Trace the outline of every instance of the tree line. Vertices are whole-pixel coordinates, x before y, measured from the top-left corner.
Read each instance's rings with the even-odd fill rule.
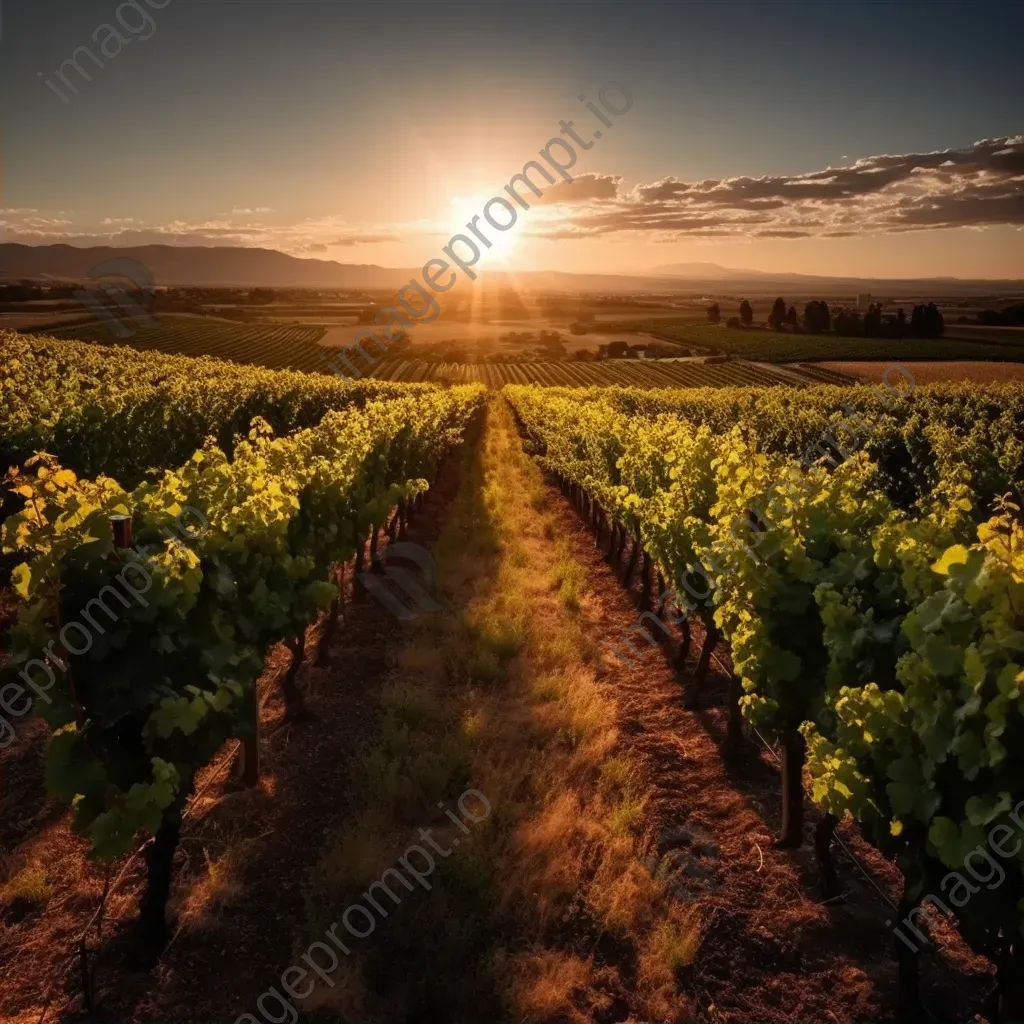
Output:
[[[851,337],[936,338],[943,334],[944,318],[934,302],[915,305],[908,319],[904,308],[899,308],[896,314],[882,314],[882,303],[872,303],[865,313],[845,307],[830,308],[824,300],[807,301],[801,316],[793,305],[787,305],[783,297],[779,297],[774,301],[766,321],[758,324],[756,329],[769,329],[782,332],[819,334],[833,332],[838,335]],[[739,307],[738,316],[728,318],[726,326],[739,328],[754,328],[754,311],[750,302],[744,298]],[[722,315],[718,302],[714,302],[707,309],[708,320],[712,323],[721,323]]]

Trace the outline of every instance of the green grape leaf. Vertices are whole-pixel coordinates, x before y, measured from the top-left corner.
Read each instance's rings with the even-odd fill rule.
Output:
[[[965,805],[965,812],[971,825],[978,826],[987,825],[1012,807],[1012,801],[1009,793],[1003,792],[996,797],[985,798],[978,796],[969,797]]]

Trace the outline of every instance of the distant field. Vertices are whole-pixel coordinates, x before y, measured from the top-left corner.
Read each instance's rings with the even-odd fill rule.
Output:
[[[123,340],[112,334],[104,324],[94,321],[86,325],[58,328],[48,331],[53,337],[72,338],[104,344],[122,344],[137,348],[191,356],[208,355],[245,364],[259,365],[274,369],[289,368],[310,371],[323,370],[322,347],[316,343],[326,331],[319,327],[238,324],[222,320],[188,315],[160,314],[158,327],[143,327],[127,322],[136,332]]]
[[[376,378],[400,381],[479,381],[496,388],[512,382],[570,386],[616,383],[644,387],[668,387],[832,383],[866,375],[876,380],[894,360],[912,361],[919,381],[1024,379],[1024,348],[967,341],[895,341],[780,335],[732,330],[703,324],[673,330],[682,343],[737,350],[761,362],[738,359],[711,365],[699,360],[610,360],[598,362],[538,360],[518,363],[484,363],[478,358],[489,351],[513,354],[522,343],[499,342],[497,338],[512,331],[557,329],[553,321],[505,321],[497,323],[435,324],[419,326],[412,346],[404,346],[371,365],[353,356],[352,365]],[[129,338],[117,339],[99,322],[49,329],[51,335],[186,355],[209,355],[239,363],[329,373],[321,340],[329,332],[323,327],[268,324],[241,324],[210,317],[161,313],[159,327],[139,330]],[[473,350],[465,360],[431,361],[415,356],[415,346],[457,340]],[[568,350],[606,342],[614,337],[604,333],[578,337],[562,332]],[[618,331],[632,342],[649,339],[640,332]],[[802,361],[807,365],[777,366],[772,364]],[[348,341],[355,333],[344,327]]]
[[[960,381],[993,382],[1009,380],[1024,380],[1024,363],[990,362],[966,360],[948,362],[914,361],[910,370],[916,384],[927,384],[948,381]],[[886,362],[859,362],[833,361],[809,364],[807,369],[813,372],[819,369],[836,372],[854,377],[866,376],[875,381],[880,381],[886,369],[893,364],[891,360]]]
[[[627,319],[633,321],[658,320],[671,319],[682,322],[698,321],[706,321],[706,311],[702,309],[691,309],[675,307],[665,307],[646,309],[637,309],[633,307],[624,307],[619,309],[613,308],[593,309],[595,321],[603,323]]]
[[[397,357],[383,360],[373,370],[373,377],[392,381],[417,382],[423,381],[482,382],[495,389],[511,383],[530,383],[551,386],[580,387],[595,385],[618,385],[641,387],[695,387],[795,385],[834,381],[827,371],[813,375],[761,366],[739,360],[718,364],[707,364],[699,360],[611,360],[598,362],[468,363],[430,363],[410,355],[406,358]]]
[[[944,337],[975,340],[1000,345],[1011,345],[1024,347],[1024,327],[1000,326],[988,326],[969,324],[962,325],[951,323],[947,320],[944,332]]]
[[[0,313],[0,329],[19,331],[43,331],[51,327],[68,326],[78,323],[94,322],[92,315],[80,307],[75,311],[56,313],[34,312]]]
[[[515,355],[518,351],[540,347],[536,336],[543,331],[559,333],[567,353],[579,348],[593,351],[610,340],[607,335],[594,333],[582,336],[570,334],[567,322],[550,319],[523,319],[519,320],[466,321],[439,321],[411,326],[407,332],[410,344],[414,346],[449,346],[463,351],[465,361],[470,362],[492,355]],[[323,340],[324,345],[335,347],[348,344],[362,328],[375,325],[331,326]],[[507,336],[513,334],[531,334],[532,340],[511,340]]]
[[[802,335],[730,328],[706,324],[662,326],[659,331],[686,343],[755,360],[779,363],[800,361],[849,360],[936,360],[945,361],[962,359],[1006,361],[1024,361],[1024,345],[996,344],[957,338],[921,339],[847,338],[834,335]]]

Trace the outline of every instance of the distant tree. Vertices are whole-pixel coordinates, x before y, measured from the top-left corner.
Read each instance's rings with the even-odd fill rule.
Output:
[[[738,317],[729,317],[725,324],[729,328],[738,328],[741,326],[741,322]]]
[[[739,320],[745,325],[749,326],[753,320],[753,310],[749,302],[744,299],[741,303],[739,309]]]
[[[915,338],[932,338],[937,337],[941,334],[943,327],[943,318],[933,302],[927,305],[921,304],[915,305],[911,315],[909,334]]]
[[[904,309],[901,306],[898,310],[896,319],[898,331],[897,337],[904,337],[907,332],[907,317]]]
[[[714,301],[707,309],[707,315],[709,322],[718,324],[721,320],[721,313],[719,304]]]
[[[804,327],[810,333],[825,333],[829,331],[831,326],[831,314],[827,303],[820,300],[812,300],[806,304],[804,314]]]
[[[933,302],[929,302],[925,311],[925,324],[927,332],[925,336],[931,338],[937,338],[942,335],[944,328],[944,319],[939,309]]]
[[[835,312],[833,319],[833,327],[836,334],[842,336],[855,337],[864,335],[864,328],[862,318],[856,310],[840,309]]]
[[[878,337],[882,334],[881,327],[882,323],[881,304],[871,303],[864,319],[864,334],[868,337]]]
[[[785,317],[784,322],[788,327],[795,329],[799,327],[799,322],[797,312],[794,305],[790,305]]]
[[[357,322],[361,324],[374,323],[379,310],[377,306],[373,305],[364,308],[359,314]]]
[[[773,329],[779,330],[785,320],[787,309],[785,301],[782,297],[778,297],[773,304],[772,309],[768,318],[768,322]]]
[[[1024,303],[1018,303],[1004,308],[999,314],[999,325],[1006,326],[1024,326]]]
[[[627,357],[629,350],[629,346],[626,341],[612,341],[608,346],[608,358],[622,358]]]

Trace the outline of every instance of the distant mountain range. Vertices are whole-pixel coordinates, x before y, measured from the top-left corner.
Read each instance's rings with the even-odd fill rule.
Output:
[[[97,267],[111,260],[133,260],[145,267],[157,285],[216,287],[296,287],[368,290],[397,289],[421,273],[419,268],[387,268],[369,264],[345,264],[327,260],[300,258],[270,249],[242,247],[192,247],[157,245],[121,248],[60,245],[36,246],[8,243],[0,245],[0,281],[21,278],[82,281]],[[517,283],[538,291],[618,293],[643,292],[703,294],[769,293],[785,288],[800,295],[837,296],[865,291],[889,297],[936,294],[969,295],[1000,293],[1024,293],[1024,281],[990,281],[943,278],[907,280],[842,278],[733,269],[706,262],[664,264],[643,275],[578,274],[555,271],[522,272],[514,275]],[[480,272],[487,285],[502,285],[509,277],[503,272]]]
[[[705,280],[712,279],[724,280],[735,279],[749,279],[764,276],[763,272],[724,267],[711,262],[688,262],[663,265],[654,268],[649,272],[654,275],[680,278]]]

